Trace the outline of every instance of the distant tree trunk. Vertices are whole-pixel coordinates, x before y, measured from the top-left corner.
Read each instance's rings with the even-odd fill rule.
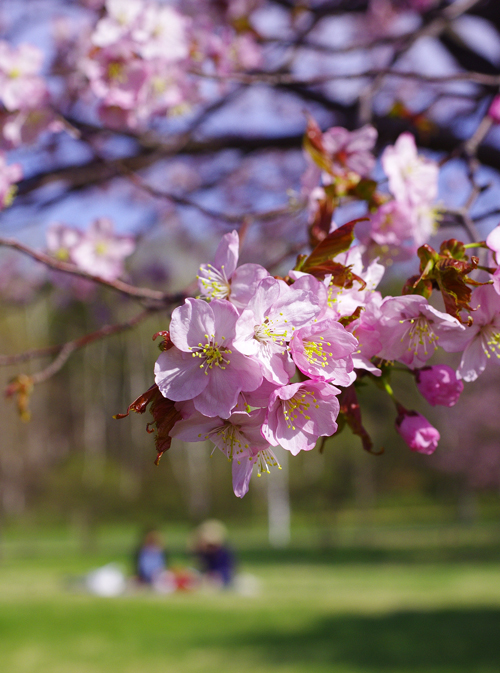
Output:
[[[460,523],[468,524],[472,524],[477,520],[478,514],[477,494],[467,483],[459,490],[457,505],[457,518]]]
[[[359,452],[355,459],[354,490],[355,502],[358,510],[360,527],[358,534],[358,538],[361,543],[367,542],[371,536],[371,529],[373,522],[373,512],[376,496],[374,472],[374,457],[365,453]]]
[[[210,453],[210,448],[205,441],[197,443],[185,443],[185,448],[188,466],[189,494],[188,507],[191,518],[196,521],[200,521],[206,518],[209,514],[211,505],[210,488],[210,469],[209,465]]]
[[[268,487],[267,493],[268,497],[268,530],[269,542],[273,547],[280,548],[288,546],[290,542],[291,534],[291,514],[289,488],[288,451],[282,451],[278,454],[282,469],[274,471],[267,479]]]

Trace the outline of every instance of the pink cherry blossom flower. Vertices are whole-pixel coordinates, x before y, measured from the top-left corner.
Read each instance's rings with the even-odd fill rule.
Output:
[[[317,381],[307,381],[303,383],[296,383],[284,386],[276,390],[271,396],[265,421],[262,427],[262,433],[272,446],[280,445],[296,456],[301,450],[313,450],[319,436],[332,436],[338,430],[336,421],[340,407],[337,396],[341,391],[328,383]]]
[[[303,326],[294,332],[290,345],[290,350],[292,358],[301,371],[312,379],[326,381],[343,386],[349,386],[353,381],[353,370],[352,355],[358,347],[358,340],[339,323],[331,319],[325,319]]]
[[[488,111],[488,115],[493,121],[496,124],[500,123],[500,95],[497,95],[493,100]]]
[[[22,179],[23,173],[21,165],[17,163],[13,164],[7,164],[6,155],[0,150],[0,210],[11,205],[13,201],[16,190],[15,183]]]
[[[432,204],[437,196],[437,182],[439,169],[435,162],[418,155],[414,137],[409,133],[404,133],[399,136],[394,146],[388,146],[384,151],[381,158],[383,168],[389,179],[389,189],[396,199],[413,207],[423,204]]]
[[[186,33],[187,21],[175,8],[156,4],[149,4],[145,9],[138,26],[134,30],[132,34],[133,39],[139,44],[138,53],[147,60],[158,58],[166,62],[182,60],[189,55],[189,46]]]
[[[26,108],[11,114],[2,114],[0,111],[0,143],[4,148],[9,149],[16,147],[22,144],[27,145],[34,143],[42,132],[46,131],[56,133],[61,131],[67,128],[61,120],[56,115],[54,111],[47,107],[45,108],[41,108],[30,110]]]
[[[12,47],[6,42],[0,40],[0,101],[8,111],[35,109],[41,106],[48,96],[47,88],[45,82],[38,74],[42,64],[43,56],[42,52],[34,46],[29,44],[22,44],[17,47]]]
[[[497,256],[500,251],[500,225],[498,225],[489,234],[486,239],[486,244],[493,253],[494,259],[497,264],[499,257]]]
[[[237,407],[240,410],[248,411],[252,408],[263,408],[267,409],[271,394],[281,386],[264,378],[260,386],[255,391],[244,392],[240,393],[240,396]]]
[[[247,264],[237,267],[239,252],[239,237],[236,230],[223,236],[215,254],[213,264],[204,264],[200,266],[198,277],[198,283],[201,295],[210,300],[215,299],[227,299],[239,308],[245,308],[253,295],[259,282],[270,274],[265,268],[257,264]]]
[[[251,357],[260,363],[264,376],[271,381],[283,384],[288,383],[294,368],[287,351],[289,342],[295,329],[302,326],[319,315],[324,308],[320,304],[320,300],[311,290],[311,277],[301,278],[290,287],[282,281],[269,277],[264,279],[258,284],[255,294],[243,311],[236,325],[236,334],[234,346],[240,353]]]
[[[348,170],[358,174],[362,177],[367,177],[371,172],[375,164],[375,158],[372,153],[377,137],[377,130],[370,125],[366,125],[361,128],[351,132],[342,127],[332,127],[323,133],[323,145],[333,165],[333,173],[342,175]]]
[[[458,400],[463,390],[464,386],[463,382],[457,379],[456,372],[450,367],[446,365],[434,365],[436,366],[426,367],[421,369],[416,372],[416,379],[418,390],[429,403],[433,406],[438,405],[450,407],[454,406]]]
[[[250,479],[253,471],[254,465],[257,465],[257,473],[260,478],[262,473],[270,473],[270,467],[276,467],[281,468],[275,455],[270,448],[267,448],[256,451],[252,451],[250,455],[233,460],[232,465],[232,473],[233,489],[236,496],[242,498],[248,492]]]
[[[259,451],[269,448],[269,442],[262,437],[261,428],[265,418],[265,409],[260,409],[249,412],[235,411],[228,418],[208,417],[198,412],[192,402],[178,404],[182,413],[183,419],[177,422],[170,433],[171,437],[175,437],[184,441],[193,442],[208,440],[212,441],[226,456],[230,460],[239,459],[245,456],[250,456]]]
[[[381,318],[378,326],[382,348],[377,355],[385,360],[398,360],[411,367],[422,367],[433,354],[439,345],[449,352],[454,350],[457,335],[465,331],[465,327],[454,317],[439,311],[430,305],[424,297],[413,295],[407,295],[399,297],[387,297],[381,305]]]
[[[60,223],[53,223],[48,228],[46,233],[47,249],[52,256],[63,262],[74,262],[72,255],[74,248],[82,239],[84,235],[80,230]]]
[[[477,288],[473,291],[470,304],[474,310],[472,314],[473,318],[473,324],[466,327],[462,333],[456,336],[451,348],[452,352],[463,352],[460,365],[457,371],[457,377],[467,382],[474,381],[485,369],[489,361],[495,364],[500,365],[500,296],[490,284]]]
[[[366,249],[365,255],[368,259],[381,258],[388,266],[396,261],[403,261],[415,256],[418,245],[415,240],[416,219],[413,211],[406,203],[392,200],[381,205],[368,222],[360,222],[356,230],[357,236]]]
[[[381,314],[380,307],[383,301],[380,293],[374,290],[368,297],[359,318],[349,323],[346,329],[355,336],[358,342],[358,347],[352,357],[354,368],[367,370],[376,376],[381,376],[381,370],[371,363],[370,359],[379,353],[382,347],[378,326],[381,318]]]
[[[249,484],[254,465],[257,465],[259,477],[262,472],[269,472],[269,466],[279,466],[277,459],[269,446],[269,442],[262,437],[261,428],[266,413],[264,409],[255,410],[250,412],[236,411],[231,414],[229,418],[225,419],[219,417],[209,418],[197,412],[192,402],[178,403],[184,419],[177,422],[170,433],[171,437],[190,442],[210,440],[223,452],[232,463],[233,488],[236,496],[241,498],[248,492]]]
[[[124,274],[124,259],[130,255],[135,250],[135,241],[133,237],[114,234],[114,224],[109,218],[98,218],[91,225],[88,230],[72,248],[71,257],[75,264],[87,272],[100,277],[106,280],[113,281]]]
[[[91,43],[99,47],[105,47],[114,44],[127,35],[136,23],[144,9],[144,2],[141,0],[107,0],[105,4],[106,10],[106,14],[97,24],[94,32],[91,37]]]
[[[379,263],[377,259],[374,260],[366,266],[363,263],[363,250],[362,246],[356,245],[350,248],[346,253],[340,253],[333,260],[351,268],[352,272],[358,276],[367,284],[362,290],[359,282],[355,280],[352,289],[339,287],[330,283],[331,278],[328,274],[325,278],[325,283],[328,287],[328,306],[334,310],[338,316],[350,316],[360,306],[364,306],[380,282],[385,272],[385,267]]]
[[[170,329],[170,336],[175,347],[163,352],[158,359],[155,366],[155,381],[164,396],[175,401],[193,400],[195,408],[206,416],[228,418],[237,403],[240,392],[256,390],[262,382],[262,375],[258,362],[239,353],[233,346],[238,310],[227,301],[215,300],[209,304],[199,299],[187,299],[184,304],[173,311]]]
[[[433,454],[440,439],[440,434],[437,429],[432,426],[426,418],[417,412],[404,410],[398,415],[395,425],[397,431],[412,451],[429,455]]]

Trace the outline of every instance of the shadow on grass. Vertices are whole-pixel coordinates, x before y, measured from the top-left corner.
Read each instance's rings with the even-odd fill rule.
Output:
[[[241,561],[253,564],[284,564],[297,563],[339,565],[354,563],[358,564],[397,563],[410,565],[414,564],[437,563],[451,563],[498,562],[500,558],[500,545],[461,545],[453,547],[424,547],[416,549],[400,549],[377,547],[305,548],[272,549],[268,548],[256,549],[246,549],[238,552],[238,557]]]
[[[263,659],[280,667],[287,665],[308,666],[313,670],[319,668],[353,667],[353,670],[377,673],[391,672],[398,673],[487,673],[500,671],[500,609],[447,609],[432,611],[403,611],[380,616],[338,615],[319,620],[309,629],[298,632],[273,630],[254,631],[241,639],[232,638],[227,647],[248,647],[262,655]]]

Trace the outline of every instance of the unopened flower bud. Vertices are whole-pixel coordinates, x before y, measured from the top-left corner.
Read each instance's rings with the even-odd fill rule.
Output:
[[[404,410],[398,416],[395,424],[397,432],[399,433],[411,450],[428,455],[433,453],[437,447],[440,437],[438,430],[432,426],[426,418],[417,412]]]

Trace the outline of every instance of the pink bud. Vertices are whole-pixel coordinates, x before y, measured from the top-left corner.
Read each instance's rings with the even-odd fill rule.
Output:
[[[428,455],[432,454],[437,447],[440,436],[439,432],[430,424],[426,418],[417,412],[404,410],[396,419],[396,431],[400,434],[411,450]]]
[[[500,123],[500,96],[496,96],[492,102],[488,111],[488,115],[496,124]]]
[[[455,370],[446,365],[436,365],[418,370],[416,376],[418,390],[431,406],[440,405],[450,407],[455,405],[459,398],[464,386],[462,381],[457,379]]]

